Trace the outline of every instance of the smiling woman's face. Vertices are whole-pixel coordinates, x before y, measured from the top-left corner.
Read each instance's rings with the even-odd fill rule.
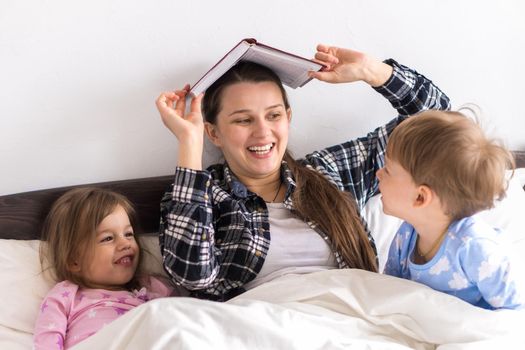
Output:
[[[221,149],[228,164],[234,173],[241,179],[259,179],[279,175],[280,165],[287,147],[291,111],[286,109],[280,89],[274,82],[241,82],[229,86],[222,92],[221,109],[218,114],[215,125],[206,122],[206,131],[211,141]]]

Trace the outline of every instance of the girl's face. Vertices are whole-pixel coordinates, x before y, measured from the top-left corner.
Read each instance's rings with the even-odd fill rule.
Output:
[[[96,237],[91,254],[86,254],[88,261],[73,264],[72,271],[78,273],[82,276],[85,283],[91,288],[96,288],[112,290],[119,290],[132,279],[138,266],[140,250],[134,236],[134,233],[128,216],[124,208],[118,205],[113,212],[104,218],[97,228],[96,233]]]
[[[243,82],[231,85],[224,90],[222,96],[221,109],[217,117],[215,126],[206,122],[206,131],[211,141],[221,149],[228,164],[240,180],[265,178],[269,176],[279,176],[279,169],[287,146],[291,111],[286,109],[280,89],[275,83],[269,82],[251,83]]]

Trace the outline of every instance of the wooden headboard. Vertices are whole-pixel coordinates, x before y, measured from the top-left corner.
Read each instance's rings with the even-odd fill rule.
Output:
[[[160,217],[160,201],[164,193],[173,180],[173,175],[99,183],[50,189],[0,196],[0,239],[17,239],[22,240],[39,239],[43,222],[54,201],[64,193],[72,188],[84,186],[94,186],[108,189],[125,195],[134,205],[138,215],[142,231],[147,233],[158,232]]]
[[[0,239],[17,239],[22,240],[39,239],[42,224],[53,202],[65,192],[73,188],[87,185],[75,186],[57,188],[0,196]],[[128,197],[135,207],[139,216],[141,227],[143,232],[151,233],[158,232],[160,217],[160,201],[165,191],[173,180],[173,175],[164,176],[118,181],[98,183],[89,185],[105,188],[118,192]],[[516,167],[525,167],[525,151],[515,151]]]
[[[514,156],[516,161],[516,168],[524,168],[525,166],[525,151],[513,151]]]

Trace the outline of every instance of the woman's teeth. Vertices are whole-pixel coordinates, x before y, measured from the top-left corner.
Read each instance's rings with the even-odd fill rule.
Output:
[[[264,146],[253,146],[248,148],[248,149],[250,152],[254,152],[260,155],[268,153],[273,147],[273,144],[268,144]]]

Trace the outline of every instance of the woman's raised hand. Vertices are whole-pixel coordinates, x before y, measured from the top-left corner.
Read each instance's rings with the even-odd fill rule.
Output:
[[[332,83],[342,83],[358,81],[364,81],[372,86],[378,86],[382,85],[389,79],[392,74],[392,67],[366,54],[353,50],[319,44],[315,55],[315,59],[327,67],[319,72],[310,72],[311,76],[319,80]]]
[[[202,94],[192,99],[189,113],[185,114],[186,106],[186,96],[189,90],[189,85],[187,85],[181,90],[160,93],[156,101],[156,105],[160,113],[162,120],[165,125],[179,140],[179,142],[183,142],[186,137],[194,138],[194,134],[198,134],[202,138],[204,127],[203,119],[201,111],[201,106]]]
[[[163,92],[156,100],[156,105],[164,124],[177,138],[179,142],[179,153],[178,166],[200,170],[202,166],[203,140],[204,134],[204,124],[201,109],[202,94],[191,99],[190,111],[186,114],[186,96],[189,91],[189,85],[186,85],[182,90],[178,90],[171,92]]]

